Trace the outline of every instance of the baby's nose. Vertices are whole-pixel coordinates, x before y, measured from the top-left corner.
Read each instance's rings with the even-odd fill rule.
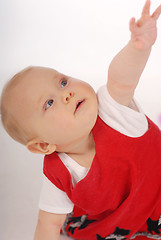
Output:
[[[74,93],[72,92],[68,92],[66,95],[65,93],[64,100],[65,103],[69,103],[70,99],[74,96]]]

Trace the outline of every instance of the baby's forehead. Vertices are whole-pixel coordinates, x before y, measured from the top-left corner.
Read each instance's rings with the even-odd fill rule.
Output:
[[[22,93],[22,91],[25,96],[26,94],[24,93],[30,92],[31,89],[32,91],[32,88],[35,88],[39,82],[44,82],[44,83],[51,80],[55,80],[55,81],[60,78],[63,74],[53,69],[44,67],[30,67],[23,70],[17,74],[9,81],[4,89],[3,94],[5,100],[9,98],[13,97],[17,99],[23,96]]]
[[[3,90],[1,98],[1,106],[6,109],[7,109],[11,112],[18,115],[18,116],[22,115],[27,116],[28,112],[30,114],[32,109],[27,108],[32,103],[30,102],[35,103],[39,97],[44,91],[47,86],[52,86],[49,84],[45,84],[46,80],[49,79],[56,80],[60,78],[63,74],[62,74],[55,70],[50,68],[38,67],[33,67],[24,70],[15,75],[6,85]],[[40,80],[42,79],[43,84],[39,84],[39,80]],[[18,113],[23,113],[24,114],[20,114]]]
[[[62,76],[66,76],[65,75],[59,72],[54,69],[42,67],[36,67],[32,68],[21,76],[20,75],[20,80],[18,84],[17,83],[17,88],[26,89],[31,89],[41,83],[45,85],[47,83],[51,82],[56,81],[62,77]]]
[[[24,80],[33,82],[37,80],[42,80],[40,79],[44,80],[49,79],[55,80],[54,79],[56,80],[61,74],[62,76],[62,74],[54,69],[42,67],[36,67],[32,68],[29,72],[28,71],[24,77]]]

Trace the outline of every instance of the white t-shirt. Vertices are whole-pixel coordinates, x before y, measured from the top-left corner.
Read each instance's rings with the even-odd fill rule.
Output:
[[[146,118],[141,108],[135,100],[132,101],[129,107],[127,107],[116,102],[109,94],[106,86],[102,86],[98,91],[97,95],[98,97],[98,109],[99,109],[98,113],[101,119],[109,126],[125,135],[132,137],[139,137],[143,135],[148,129],[148,123]],[[66,193],[58,188],[44,175],[44,179],[42,189],[40,196],[39,207],[42,210],[53,213],[60,214],[66,214],[72,212],[74,205],[68,197]],[[73,186],[75,186],[77,182],[84,178],[87,174],[89,169],[81,166],[66,154],[64,153],[59,153],[58,155],[71,174],[73,183]]]

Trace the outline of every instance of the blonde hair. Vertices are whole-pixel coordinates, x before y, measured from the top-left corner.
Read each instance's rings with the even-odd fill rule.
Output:
[[[31,133],[27,132],[25,128],[21,125],[24,125],[22,124],[14,113],[10,111],[10,109],[6,106],[5,101],[8,97],[9,96],[9,92],[11,92],[13,88],[17,86],[19,83],[34,67],[30,66],[31,67],[28,67],[19,72],[10,79],[4,87],[2,93],[0,102],[0,106],[1,120],[4,127],[8,134],[16,141],[24,145],[26,145],[31,138],[32,138]]]

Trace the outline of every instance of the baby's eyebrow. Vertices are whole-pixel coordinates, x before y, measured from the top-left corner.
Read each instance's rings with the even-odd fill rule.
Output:
[[[36,102],[36,106],[41,110],[40,108],[43,102],[44,98],[44,96],[40,96]]]
[[[67,76],[63,74],[59,73],[58,73],[52,77],[51,80],[52,82],[54,79],[55,83],[60,81],[64,79],[67,79]]]
[[[60,78],[60,81],[65,80],[69,79],[68,78],[66,75],[62,75]]]

